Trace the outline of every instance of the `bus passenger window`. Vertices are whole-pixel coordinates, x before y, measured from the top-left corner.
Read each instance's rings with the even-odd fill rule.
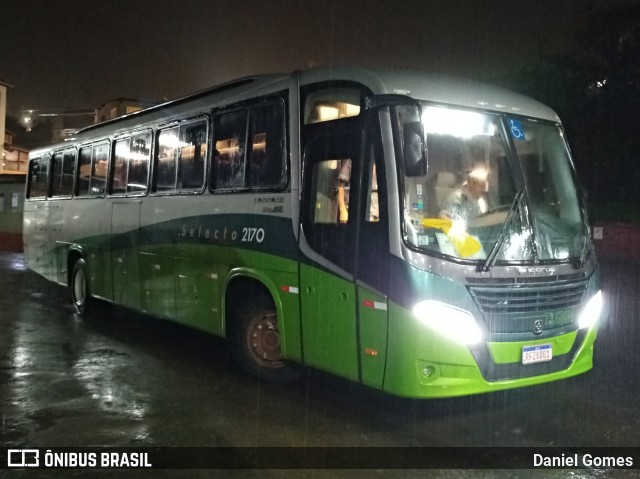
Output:
[[[49,158],[43,157],[31,161],[30,169],[29,192],[29,198],[33,199],[46,197],[48,188],[49,176]]]
[[[151,132],[147,132],[131,138],[130,148],[129,167],[127,178],[127,195],[142,195],[146,193],[147,189],[148,178],[151,147]]]
[[[93,151],[91,179],[91,196],[101,196],[104,194],[106,186],[107,169],[109,154],[108,144],[102,144],[94,146]]]
[[[62,177],[63,159],[64,157],[62,151],[53,155],[51,165],[51,174],[52,176],[50,197],[56,197],[61,196],[61,183]]]
[[[78,165],[76,191],[76,196],[82,197],[89,195],[89,189],[91,174],[91,165],[92,147],[85,147],[80,149],[80,152]]]
[[[158,149],[156,157],[155,187],[155,191],[161,192],[175,190],[177,174],[177,151],[179,143],[179,131],[178,127],[173,127],[159,132],[158,139]]]
[[[66,150],[66,151],[56,153],[52,159],[51,170],[52,180],[50,197],[70,197],[73,190],[73,181],[75,170],[75,150]]]
[[[211,182],[213,189],[220,189],[239,188],[244,186],[245,168],[245,163],[244,159],[247,117],[247,110],[241,110],[220,115],[215,118],[214,125],[214,140],[215,150],[213,155],[212,178]]]
[[[145,194],[147,190],[147,184],[151,147],[151,132],[145,132],[145,133],[129,138],[118,140],[115,147],[115,154],[111,171],[111,182],[109,190],[111,194],[134,196]]]
[[[250,125],[251,151],[249,157],[249,176],[247,186],[252,187],[265,188],[282,187],[286,182],[286,158],[284,140],[284,112],[282,103],[278,102],[254,107],[250,111]]]
[[[107,168],[109,156],[109,143],[103,143],[92,146],[81,147],[78,165],[76,191],[76,196],[101,196],[105,193],[106,184]]]
[[[76,151],[73,149],[64,151],[63,161],[62,176],[60,186],[60,196],[71,196],[73,191],[73,184],[75,175],[76,161]]]
[[[115,154],[113,162],[110,193],[113,194],[126,194],[129,153],[129,148],[130,138],[116,141]]]
[[[179,174],[179,180],[178,189],[182,190],[187,189],[194,189],[198,190],[202,188],[204,184],[204,178],[205,160],[207,152],[207,121],[199,121],[181,126],[180,131]]]

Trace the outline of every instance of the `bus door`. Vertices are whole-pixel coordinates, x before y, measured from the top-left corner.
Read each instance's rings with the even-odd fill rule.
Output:
[[[135,308],[140,308],[140,287],[138,261],[139,233],[141,200],[136,199],[132,200],[115,200],[112,205],[111,226],[111,253],[113,285],[113,302]]]
[[[382,254],[387,235],[379,233],[382,227],[379,214],[370,214],[371,198],[376,202],[380,182],[373,188],[375,149],[362,127],[355,121],[348,121],[322,125],[317,133],[307,141],[304,153],[304,181],[301,211],[302,232],[300,241],[301,249],[308,259],[300,265],[300,286],[302,314],[303,351],[305,363],[368,384],[381,386],[386,351],[387,307],[386,297],[379,289],[370,286],[368,280],[374,270],[379,271],[387,255]],[[346,216],[341,210],[347,208]]]

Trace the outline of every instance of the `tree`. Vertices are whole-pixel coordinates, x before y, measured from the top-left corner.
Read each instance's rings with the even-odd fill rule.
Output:
[[[631,214],[640,219],[640,213],[633,211],[634,205],[640,204],[640,79],[640,6],[628,6],[618,6],[602,11],[594,11],[588,16],[578,37],[578,50],[568,55],[542,58],[538,63],[499,80],[503,85],[538,99],[554,108],[563,120],[573,152],[579,176],[589,192],[591,206],[608,213],[609,219],[622,219]]]

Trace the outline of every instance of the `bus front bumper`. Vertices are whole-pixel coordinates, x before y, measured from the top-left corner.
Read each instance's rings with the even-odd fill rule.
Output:
[[[591,370],[593,363],[593,348],[597,335],[597,322],[586,328],[542,340],[509,342],[481,342],[474,346],[463,345],[447,339],[418,323],[404,310],[391,321],[389,332],[389,345],[383,389],[390,394],[414,398],[432,398],[462,396],[529,386],[565,379]],[[541,345],[552,348],[552,360],[523,365],[523,348]]]

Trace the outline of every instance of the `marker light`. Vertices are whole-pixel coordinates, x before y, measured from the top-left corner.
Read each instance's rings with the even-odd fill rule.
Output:
[[[580,314],[578,323],[580,329],[587,328],[591,327],[599,318],[601,313],[603,304],[603,300],[601,291],[598,291],[586,304],[581,314]]]
[[[458,343],[470,345],[480,342],[482,338],[482,334],[481,330],[470,313],[438,301],[430,300],[426,300],[414,305],[413,312],[417,319],[431,328],[443,336]]]

